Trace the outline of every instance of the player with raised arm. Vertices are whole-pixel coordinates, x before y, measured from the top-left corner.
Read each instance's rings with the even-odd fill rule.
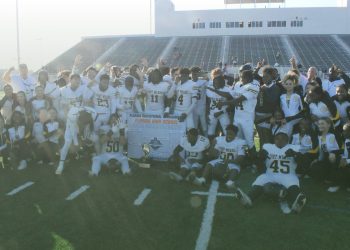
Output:
[[[61,91],[60,98],[60,102],[59,119],[63,120],[64,122],[67,118],[67,115],[69,111],[72,107],[81,107],[83,103],[84,88],[80,85],[81,80],[80,75],[76,74],[72,74],[69,79],[70,79],[70,83],[64,87],[59,90]]]
[[[306,196],[301,192],[298,178],[295,171],[297,166],[296,159],[298,157],[300,146],[288,144],[288,137],[287,133],[282,131],[274,136],[274,144],[264,144],[260,153],[260,162],[265,166],[266,172],[257,177],[257,178],[252,185],[252,187],[248,194],[246,194],[239,188],[237,188],[237,195],[243,205],[249,207],[264,193],[266,185],[277,184],[282,186],[282,189],[277,190],[276,195],[281,199],[286,199],[283,207],[281,206],[284,213],[289,213],[292,211],[300,213],[306,202]],[[290,211],[288,203],[292,206]]]
[[[197,93],[198,97],[197,104],[193,112],[194,124],[197,129],[199,128],[199,123],[205,137],[208,133],[207,128],[207,123],[206,102],[206,88],[208,84],[208,81],[204,79],[200,79],[199,76],[202,70],[198,67],[192,67],[191,70],[191,78],[192,80],[195,84],[195,88],[198,92]]]
[[[130,170],[127,157],[123,153],[124,146],[126,145],[125,132],[125,124],[122,119],[115,114],[112,114],[109,121],[109,124],[101,127],[103,133],[100,139],[100,142],[102,146],[101,154],[94,156],[92,160],[92,164],[91,171],[88,173],[92,176],[98,176],[100,172],[103,165],[106,165],[109,170],[114,171],[120,169],[123,174],[131,174]]]
[[[175,96],[176,98],[174,112],[175,115],[179,116],[179,122],[186,122],[186,129],[188,130],[194,128],[193,111],[196,105],[198,96],[197,97],[197,92],[194,87],[196,87],[194,83],[190,78],[190,70],[187,68],[183,68],[180,70],[180,74],[178,78],[179,81],[176,84]]]
[[[169,106],[166,106],[166,99],[172,97],[174,93],[173,87],[169,82],[163,81],[163,77],[159,69],[153,69],[149,74],[148,80],[143,85],[143,93],[145,93],[146,100],[145,101],[145,113],[150,114],[161,115],[165,115],[169,114]]]
[[[169,162],[180,162],[180,169],[179,173],[171,172],[169,174],[170,178],[177,181],[181,181],[184,180],[192,182],[196,177],[198,173],[202,168],[204,163],[205,154],[210,145],[209,140],[205,137],[198,134],[198,129],[193,128],[188,131],[186,135],[182,137],[179,145],[174,149],[173,154],[169,158]],[[180,154],[184,150],[184,157],[181,157]]]
[[[245,141],[238,138],[236,136],[238,132],[238,127],[231,124],[226,127],[226,136],[216,137],[212,144],[210,152],[219,158],[208,162],[203,172],[202,177],[195,179],[194,183],[198,185],[202,185],[206,184],[209,180],[211,176],[220,180],[224,180],[227,182],[225,184],[227,188],[235,188],[235,182],[239,175],[241,168],[240,166],[243,162],[245,154],[244,148],[245,146]]]
[[[64,169],[64,162],[66,159],[69,150],[72,144],[74,145],[74,151],[77,152],[80,145],[90,147],[95,145],[97,140],[96,135],[94,131],[94,121],[97,115],[96,111],[90,107],[72,107],[69,111],[67,117],[66,128],[64,136],[64,144],[60,151],[60,161],[58,166],[56,170],[56,175],[61,175]]]
[[[209,110],[208,138],[211,140],[215,138],[215,133],[218,122],[219,122],[224,131],[223,132],[225,135],[225,128],[230,124],[230,120],[227,111],[228,106],[225,103],[233,99],[230,89],[225,85],[225,80],[220,69],[216,69],[211,72],[213,82],[207,88],[206,94],[207,96],[207,107]]]

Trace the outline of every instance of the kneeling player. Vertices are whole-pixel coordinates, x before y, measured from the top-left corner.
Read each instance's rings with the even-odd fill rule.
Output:
[[[260,157],[260,162],[265,162],[266,172],[258,177],[252,185],[252,188],[248,194],[245,194],[241,189],[237,188],[237,194],[243,205],[250,207],[256,199],[264,193],[264,186],[271,184],[278,184],[284,187],[287,191],[286,198],[292,205],[291,210],[297,213],[301,211],[306,202],[306,196],[300,191],[299,180],[295,172],[296,166],[296,162],[295,158],[297,157],[300,147],[295,145],[288,144],[288,135],[283,132],[279,132],[274,137],[275,144],[264,144]],[[287,211],[288,209],[283,210]]]
[[[98,155],[93,157],[92,162],[92,167],[89,173],[92,176],[98,176],[101,170],[102,166],[107,166],[107,169],[114,171],[121,169],[122,174],[130,174],[130,170],[128,162],[128,158],[123,154],[123,148],[126,143],[125,136],[125,124],[122,119],[114,114],[110,117],[109,124],[101,127],[101,135],[102,153]]]
[[[213,150],[215,154],[220,156],[218,158],[209,162],[206,166],[203,172],[203,177],[194,179],[197,185],[203,185],[208,181],[210,177],[227,180],[226,185],[229,188],[233,188],[235,185],[235,181],[238,177],[240,170],[240,166],[244,160],[245,152],[245,141],[236,137],[239,128],[231,124],[226,127],[226,136],[217,137],[213,143]]]
[[[181,163],[180,168],[180,173],[170,172],[169,174],[170,178],[177,181],[181,181],[185,179],[189,181],[193,181],[196,177],[197,172],[202,169],[203,165],[203,160],[205,152],[210,146],[209,140],[205,137],[198,134],[198,130],[192,127],[187,133],[187,135],[182,138],[179,145],[175,148],[173,153],[169,160],[171,161],[175,161],[180,158]],[[185,151],[184,158],[179,155],[183,150]]]

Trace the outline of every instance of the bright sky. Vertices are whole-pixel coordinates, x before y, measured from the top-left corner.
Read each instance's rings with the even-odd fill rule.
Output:
[[[150,34],[150,0],[100,0],[96,1],[78,0],[18,0],[19,4],[19,11],[21,61],[27,63],[31,69],[37,69],[68,49],[80,41],[82,36],[114,35],[125,34]],[[1,33],[0,60],[0,70],[17,64],[16,44],[16,29],[15,0],[1,0],[0,7],[0,29]],[[224,0],[173,0],[177,9],[198,9],[199,4],[205,8],[224,8],[223,4]],[[342,0],[287,0],[287,6],[301,5],[305,4],[334,6]]]

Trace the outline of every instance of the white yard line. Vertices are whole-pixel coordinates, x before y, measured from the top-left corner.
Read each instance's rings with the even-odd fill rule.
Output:
[[[209,192],[207,204],[204,214],[201,226],[199,235],[197,239],[196,244],[195,250],[206,250],[208,246],[211,234],[212,226],[214,215],[216,201],[218,192],[219,184],[217,181],[213,181],[210,187]]]
[[[222,197],[237,197],[237,195],[232,193],[223,193],[219,192],[218,194],[217,192],[217,196]],[[209,194],[209,192],[196,191],[192,191],[194,192],[191,192],[191,194],[196,195],[208,196]]]
[[[140,206],[144,201],[150,193],[151,191],[151,189],[145,188],[140,194],[134,202],[135,207],[136,206]]]
[[[12,196],[21,191],[25,189],[34,184],[35,183],[30,181],[28,182],[27,182],[24,184],[14,189],[5,195],[9,196]]]
[[[79,189],[78,189],[69,195],[69,196],[65,199],[69,201],[74,199],[82,193],[86,191],[90,186],[86,185],[81,186]]]

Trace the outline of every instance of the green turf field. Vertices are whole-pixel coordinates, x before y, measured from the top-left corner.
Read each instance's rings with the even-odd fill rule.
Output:
[[[210,185],[201,188],[185,183],[176,183],[171,181],[166,174],[168,170],[166,164],[160,164],[150,169],[136,169],[133,176],[128,177],[119,175],[103,175],[96,178],[89,178],[87,172],[90,163],[69,163],[63,176],[54,176],[54,167],[42,166],[33,166],[22,172],[8,169],[0,169],[0,249],[36,249],[108,249],[195,249],[207,205],[208,195],[191,195],[192,191],[208,192]],[[306,249],[350,249],[350,194],[344,191],[334,194],[327,194],[324,186],[318,185],[308,179],[303,181],[303,188],[308,197],[308,203],[301,215],[283,215],[277,205],[261,199],[252,209],[243,209],[235,198],[223,196],[215,196],[213,223],[211,228],[208,249]],[[244,169],[239,182],[245,191],[255,177],[250,171]],[[134,202],[146,187],[152,190],[141,205],[135,207]],[[65,200],[69,195],[84,185],[88,185],[89,189],[70,201]],[[29,181],[33,181],[33,185],[11,196],[5,194]],[[222,183],[218,192],[229,193]]]

